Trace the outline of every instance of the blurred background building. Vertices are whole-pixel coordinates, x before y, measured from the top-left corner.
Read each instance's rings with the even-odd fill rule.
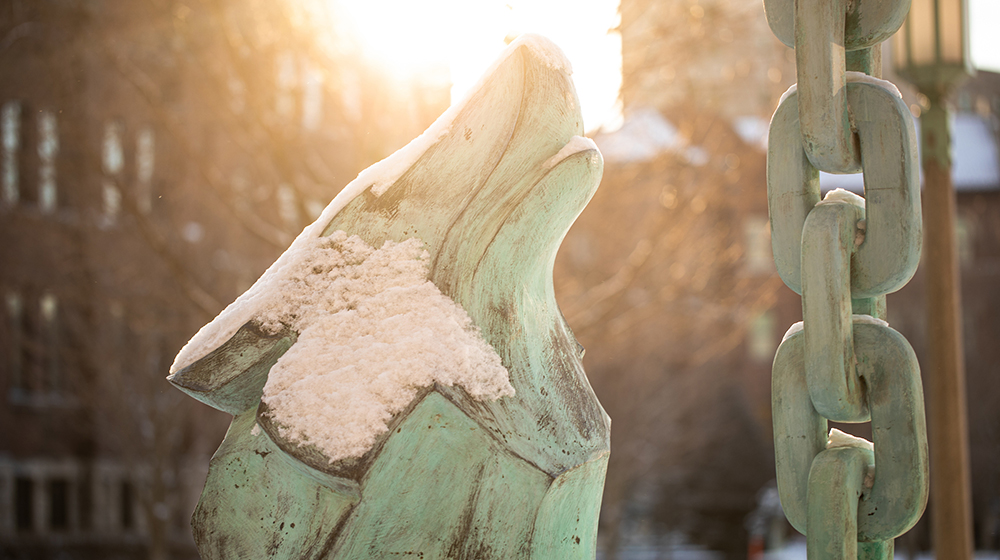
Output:
[[[4,316],[0,334],[0,558],[196,558],[188,520],[202,488],[209,459],[226,431],[227,416],[197,403],[163,381],[174,355],[192,333],[248,287],[342,186],[372,162],[381,159],[424,129],[448,104],[448,83],[397,83],[364,65],[345,38],[321,43],[302,7],[291,3],[214,0],[198,2],[28,1],[0,1],[0,232],[0,283]]]
[[[772,549],[796,533],[782,522],[758,521],[772,506],[774,466],[770,416],[770,363],[786,328],[801,319],[801,300],[778,279],[771,256],[765,181],[767,127],[779,97],[795,80],[794,53],[770,33],[760,2],[753,0],[621,0],[623,125],[594,135],[606,161],[603,185],[565,241],[557,267],[557,291],[568,321],[588,351],[585,365],[599,397],[613,419],[611,459],[599,533],[605,558],[654,557],[685,551],[721,558],[746,558],[751,537]],[[1000,362],[996,340],[1000,327],[1000,167],[997,148],[1000,130],[1000,75],[982,71],[958,92],[953,126],[968,382],[975,539],[977,549],[1000,549]],[[889,324],[905,335],[926,365],[925,266],[912,282],[888,298]],[[927,515],[896,547],[900,556],[930,549]],[[915,117],[927,104],[885,63],[885,77],[900,85]],[[822,176],[823,191],[839,187],[862,193],[861,176]],[[840,426],[844,430],[870,438],[869,425]]]
[[[421,132],[448,105],[448,77],[393,78],[367,63],[349,34],[315,32],[337,18],[307,2],[225,0],[122,2],[106,0],[8,0],[0,3],[0,277],[4,314],[0,330],[0,558],[195,558],[188,520],[229,418],[178,393],[163,380],[173,356],[192,334],[251,284],[325,204],[359,172]],[[567,320],[586,349],[587,375],[615,424],[599,537],[602,558],[654,557],[687,548],[713,558],[745,558],[751,538],[775,546],[791,533],[773,504],[773,453],[770,422],[770,363],[784,330],[801,317],[800,300],[778,280],[771,259],[764,176],[767,123],[781,93],[795,81],[794,55],[767,28],[759,0],[621,0],[623,124],[593,134],[607,161],[602,187],[564,242],[556,267],[556,291]],[[977,548],[1000,548],[1000,350],[995,342],[1000,328],[1000,76],[981,71],[956,97],[955,137]],[[889,320],[925,357],[924,269],[905,289],[889,297]],[[923,522],[896,550],[927,549],[928,533]],[[824,187],[860,188],[859,178],[823,177]],[[922,100],[903,88],[914,114]]]

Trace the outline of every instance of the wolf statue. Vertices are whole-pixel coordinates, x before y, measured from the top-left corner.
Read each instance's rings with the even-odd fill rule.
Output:
[[[581,367],[582,351],[556,305],[552,281],[553,264],[561,241],[598,186],[604,165],[600,153],[583,134],[582,118],[568,63],[559,49],[544,38],[525,36],[513,42],[462,103],[456,104],[408,146],[359,175],[253,287],[194,337],[178,356],[168,381],[193,397],[235,416],[225,439],[211,461],[206,485],[192,520],[196,544],[204,559],[355,559],[364,558],[549,559],[595,558],[598,516],[609,452],[610,420],[598,402]],[[432,296],[397,297],[411,306],[405,312],[369,301],[410,289],[389,277],[383,289],[362,274],[368,270],[423,274],[413,289],[429,289],[459,310],[452,335],[437,334],[439,319],[416,320]],[[368,307],[381,314],[379,326],[363,336],[352,330]],[[423,333],[460,355],[441,357],[435,344],[397,341]],[[410,250],[397,265],[389,257],[372,266],[383,250]],[[311,265],[312,251],[326,251],[330,265]],[[473,350],[456,342],[463,335],[485,341]],[[306,372],[286,383],[276,381],[279,373]],[[489,365],[492,382],[472,379]],[[323,364],[347,360],[328,375]],[[457,364],[455,377],[446,377],[447,362]],[[379,368],[399,370],[388,382]],[[352,290],[373,292],[350,301]],[[324,297],[324,290],[341,290],[336,297]],[[307,378],[320,385],[294,385]],[[410,375],[425,368],[424,379]]]

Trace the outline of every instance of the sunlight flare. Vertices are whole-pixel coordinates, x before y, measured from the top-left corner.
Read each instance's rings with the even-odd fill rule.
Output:
[[[617,119],[620,109],[617,102],[621,79],[621,40],[615,29],[619,23],[618,0],[592,0],[581,2],[562,0],[464,0],[429,0],[419,3],[403,0],[376,0],[361,2],[342,0],[328,0],[335,11],[346,19],[349,27],[358,38],[367,57],[397,79],[450,82],[453,102],[461,99],[511,38],[522,33],[536,33],[546,36],[560,46],[574,65],[573,77],[578,91],[587,131]]]

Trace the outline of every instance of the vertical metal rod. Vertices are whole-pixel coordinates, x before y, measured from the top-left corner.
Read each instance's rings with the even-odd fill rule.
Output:
[[[956,200],[951,178],[950,139],[947,110],[942,95],[929,95],[930,107],[921,117],[922,156],[925,182],[924,201],[928,323],[929,356],[928,381],[928,410],[930,445],[931,509],[934,548],[937,560],[970,560],[972,556],[971,510],[964,352],[962,342],[960,275],[957,261],[955,226]]]

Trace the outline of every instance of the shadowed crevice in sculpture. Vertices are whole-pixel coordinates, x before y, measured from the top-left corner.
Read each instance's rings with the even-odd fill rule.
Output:
[[[235,415],[256,406],[259,401],[270,369],[277,361],[296,341],[298,334],[288,330],[271,335],[262,332],[256,322],[248,322],[228,341],[202,359],[168,377],[173,385],[194,398],[215,408]]]

